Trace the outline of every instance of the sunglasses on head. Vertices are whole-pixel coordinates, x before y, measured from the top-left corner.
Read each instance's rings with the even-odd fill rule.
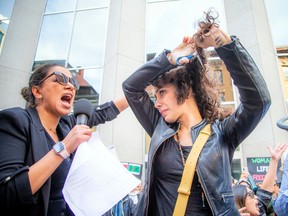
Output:
[[[55,75],[56,79],[56,80],[59,84],[64,85],[64,86],[68,84],[69,81],[72,84],[76,90],[78,90],[80,86],[79,83],[76,78],[72,77],[73,78],[68,77],[64,74],[60,72],[54,72],[52,73],[46,77],[41,80],[38,84],[39,85],[45,81],[45,80],[54,75]]]
[[[252,191],[248,191],[246,195],[246,198],[248,196],[252,198],[253,200],[255,197],[255,193]]]

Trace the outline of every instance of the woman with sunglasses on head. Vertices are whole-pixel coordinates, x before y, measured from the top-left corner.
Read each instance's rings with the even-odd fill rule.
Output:
[[[28,103],[27,109],[17,108],[12,108],[0,111],[0,210],[8,215],[47,216],[74,215],[65,201],[62,194],[64,183],[73,159],[73,154],[79,145],[90,138],[92,131],[90,127],[110,121],[116,118],[119,113],[129,106],[124,96],[117,100],[106,103],[96,108],[93,108],[91,116],[88,120],[87,125],[76,125],[77,121],[74,115],[69,115],[72,108],[76,91],[80,88],[78,81],[72,77],[70,71],[63,67],[58,65],[49,64],[40,67],[33,72],[29,80],[29,86],[22,89],[22,95]]]
[[[185,215],[211,215],[232,216],[239,215],[238,209],[236,208],[232,191],[231,176],[231,163],[235,149],[254,129],[266,113],[270,105],[270,96],[260,72],[253,60],[235,36],[231,37],[221,30],[215,22],[215,18],[208,12],[204,18],[199,24],[199,31],[192,37],[184,37],[183,42],[171,52],[166,50],[157,57],[146,63],[132,74],[123,84],[124,93],[133,112],[151,138],[148,157],[146,180],[142,195],[139,200],[135,215],[139,216],[146,215],[168,216],[173,215],[175,205],[178,201],[178,189],[181,181],[183,170],[186,165],[188,155],[202,129],[210,124],[211,133],[198,158],[195,172],[191,169],[194,175],[191,188],[184,188],[183,193],[188,195],[188,205],[183,207]],[[220,108],[220,101],[212,82],[208,77],[208,68],[206,68],[206,59],[203,54],[203,48],[214,47],[219,56],[224,62],[238,88],[241,102],[235,112],[231,114]],[[155,89],[155,104],[150,98],[145,88],[151,84]]]
[[[235,203],[236,203],[238,209],[241,216],[245,216],[260,215],[260,210],[258,204],[258,198],[250,188],[244,185],[243,185],[240,184],[233,187],[233,191],[235,199]]]
[[[269,167],[267,172],[261,185],[257,188],[256,194],[252,191],[250,187],[245,185],[240,184],[233,186],[233,191],[237,207],[241,216],[257,216],[261,215],[262,216],[266,216],[268,211],[268,207],[272,199],[274,189],[274,185],[277,173],[278,163],[286,149],[287,149],[287,144],[282,144],[273,149],[269,145],[267,148],[269,149],[271,156]]]

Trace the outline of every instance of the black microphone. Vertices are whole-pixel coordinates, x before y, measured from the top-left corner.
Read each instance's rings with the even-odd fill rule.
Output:
[[[77,125],[87,125],[87,123],[88,119],[92,116],[93,106],[92,108],[92,103],[87,99],[83,99],[85,98],[81,99],[80,99],[75,103],[74,108],[74,115],[76,118],[77,119],[76,122]]]

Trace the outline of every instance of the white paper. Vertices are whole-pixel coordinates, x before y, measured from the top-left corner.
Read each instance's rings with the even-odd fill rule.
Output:
[[[89,141],[81,144],[78,148],[74,158],[62,191],[65,199],[69,206],[76,216],[100,216],[110,209],[131,191],[140,184],[140,180],[133,176],[105,146],[101,141],[97,132],[94,132]]]

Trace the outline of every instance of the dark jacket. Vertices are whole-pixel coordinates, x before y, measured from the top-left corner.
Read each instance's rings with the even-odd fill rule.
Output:
[[[274,212],[273,208],[272,205],[272,197],[273,193],[262,189],[260,187],[256,192],[256,193],[258,200],[258,205],[260,213],[261,216],[265,216],[272,214],[270,215],[275,215]],[[268,211],[269,205],[270,207],[269,211],[273,210],[272,211],[270,214],[268,214]]]
[[[33,197],[28,177],[29,167],[41,159],[49,150],[44,128],[41,123],[36,109],[30,108],[25,109],[19,108],[13,108],[0,111],[0,206],[1,212],[9,212],[9,215],[16,215],[43,216],[47,215],[51,182],[50,177]],[[120,113],[112,101],[93,109],[93,113],[87,124],[91,127],[114,119]],[[76,124],[76,118],[72,115],[68,115],[61,118],[57,128],[65,137]]]
[[[266,113],[271,103],[269,93],[265,82],[259,70],[253,60],[245,49],[235,37],[232,37],[233,41],[231,43],[215,49],[220,57],[224,62],[235,84],[238,88],[241,102],[234,113],[222,121],[217,120],[211,124],[211,135],[203,149],[199,158],[196,170],[201,184],[213,214],[218,216],[227,215],[240,215],[235,205],[231,182],[231,163],[235,149],[254,129]],[[177,131],[179,126],[177,123],[168,125],[164,120],[145,91],[146,86],[155,78],[174,67],[166,58],[165,51],[156,58],[146,63],[127,79],[123,84],[123,89],[129,104],[135,115],[144,128],[151,137],[151,141],[148,158],[147,178],[145,184],[143,196],[139,199],[136,215],[153,215],[153,204],[155,201],[153,195],[153,178],[154,180],[153,165],[157,150],[163,142],[174,135]],[[205,118],[202,122],[192,128],[192,138],[194,143],[200,131],[206,124]]]
[[[135,204],[133,202],[133,200],[128,196],[130,195],[127,195],[122,199],[108,211],[104,214],[101,216],[132,216],[133,208],[134,210]]]

